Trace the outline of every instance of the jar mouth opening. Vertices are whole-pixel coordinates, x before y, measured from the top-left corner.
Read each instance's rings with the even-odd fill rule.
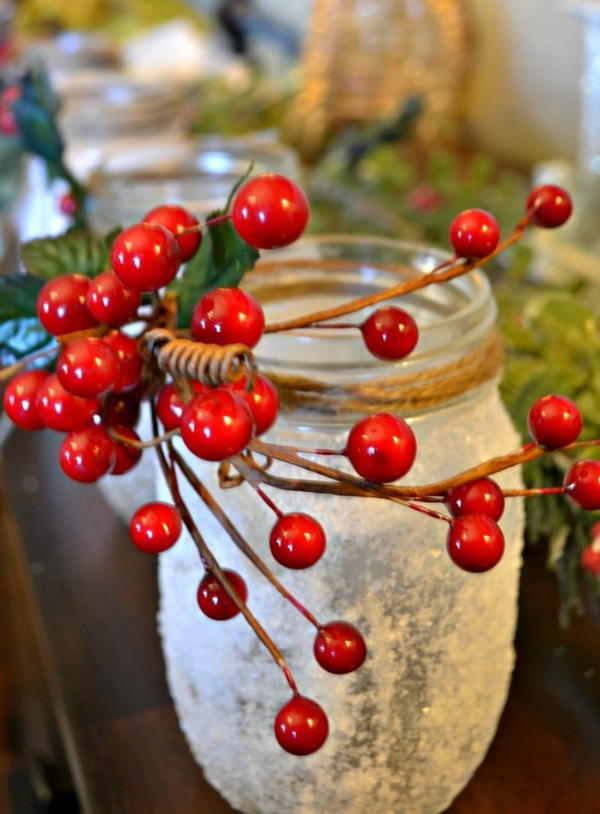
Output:
[[[299,365],[306,370],[360,370],[360,375],[370,375],[384,368],[401,368],[403,373],[415,371],[467,353],[482,342],[495,324],[496,309],[488,279],[481,271],[475,271],[441,284],[432,284],[403,297],[384,301],[333,321],[360,325],[375,309],[388,305],[404,308],[415,318],[419,327],[419,342],[408,358],[396,362],[382,361],[372,356],[363,345],[360,331],[342,328],[325,330],[309,327],[264,336],[255,351],[259,365],[279,368]],[[269,252],[244,279],[243,286],[261,302],[268,323],[288,319],[383,291],[420,274],[429,273],[449,256],[444,251],[417,243],[388,238],[357,235],[321,235],[302,239],[286,249]]]

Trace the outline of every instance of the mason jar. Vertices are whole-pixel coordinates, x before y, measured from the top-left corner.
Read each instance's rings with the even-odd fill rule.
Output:
[[[195,471],[278,579],[323,623],[341,618],[362,630],[369,652],[361,669],[344,677],[323,672],[311,654],[315,630],[246,560],[182,479],[181,486],[199,529],[222,566],[240,572],[248,586],[248,605],[284,654],[302,694],[319,702],[329,716],[330,734],[321,750],[300,759],[280,750],[273,733],[273,717],[291,695],[281,673],[240,615],[223,624],[202,616],[194,597],[203,572],[195,547],[186,535],[159,560],[160,605],[159,622],[170,689],[189,746],[208,779],[235,809],[250,814],[365,814],[423,814],[443,811],[466,784],[488,749],[507,695],[512,667],[523,523],[521,503],[510,499],[500,523],[507,543],[504,557],[493,570],[479,575],[457,569],[445,553],[446,523],[384,500],[265,489],[283,513],[303,511],[318,519],[327,533],[327,549],[319,563],[304,571],[288,571],[270,559],[269,532],[276,518],[248,484],[220,490],[215,465],[202,462],[180,447]],[[485,274],[476,272],[442,285],[430,285],[401,300],[420,325],[419,345],[405,361],[383,362],[368,355],[358,330],[305,328],[265,335],[255,350],[260,370],[279,385],[282,404],[280,418],[264,440],[305,449],[343,449],[351,424],[366,413],[391,412],[405,416],[415,433],[419,452],[402,484],[431,483],[516,447],[520,442],[497,392],[500,358],[495,330],[496,306]],[[269,257],[245,278],[245,288],[261,301],[268,321],[272,323],[382,291],[417,273],[431,272],[442,256],[429,248],[390,240],[355,237],[325,237],[306,240]],[[316,477],[275,462],[269,471],[284,477]],[[511,470],[497,477],[504,488],[519,488],[520,472]],[[373,307],[340,319],[361,323]],[[324,462],[349,471],[344,457]],[[163,485],[159,497],[170,500]]]
[[[209,136],[177,143],[157,142],[142,143],[115,150],[107,155],[90,179],[92,200],[90,217],[92,224],[98,231],[106,231],[118,224],[125,226],[140,220],[151,207],[164,203],[174,203],[184,205],[198,217],[205,217],[224,206],[232,187],[248,170],[252,164],[252,175],[268,172],[279,173],[298,180],[300,172],[297,158],[293,150],[278,141],[275,132],[266,132],[237,137]]]

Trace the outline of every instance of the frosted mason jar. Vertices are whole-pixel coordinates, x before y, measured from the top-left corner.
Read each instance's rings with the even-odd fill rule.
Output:
[[[387,501],[266,489],[283,512],[304,511],[319,519],[326,531],[329,545],[322,559],[307,571],[289,571],[272,562],[267,541],[275,518],[247,484],[226,491],[219,488],[214,467],[187,454],[197,473],[280,580],[322,623],[343,618],[363,631],[370,652],[359,671],[344,677],[323,672],[311,655],[315,630],[251,567],[188,488],[184,490],[200,530],[223,566],[240,572],[249,586],[248,604],[281,649],[296,678],[301,693],[319,702],[328,714],[331,734],[321,750],[304,758],[282,752],[273,735],[273,717],[291,695],[281,673],[240,615],[224,624],[211,621],[199,612],[194,595],[203,570],[188,536],[159,558],[160,626],[170,688],[185,736],[208,780],[237,810],[251,814],[401,814],[440,813],[460,791],[485,755],[506,698],[512,666],[523,522],[521,504],[510,500],[501,521],[507,548],[500,565],[486,574],[466,574],[451,563],[445,551],[446,524]],[[398,363],[379,362],[367,353],[357,331],[304,329],[265,336],[255,351],[261,369],[281,385],[282,415],[265,440],[299,447],[343,449],[349,428],[359,415],[385,410],[404,414],[416,434],[419,454],[403,483],[420,484],[446,477],[492,456],[514,449],[520,441],[498,396],[494,301],[485,275],[476,273],[444,285],[432,285],[402,300],[422,328],[418,345],[410,358]],[[416,271],[429,272],[441,258],[429,249],[393,241],[352,237],[308,240],[273,255],[246,278],[246,286],[262,303],[270,323],[389,288]],[[519,487],[520,473],[511,470],[498,478],[505,487]],[[270,471],[285,476],[306,476],[276,463]],[[342,321],[362,322],[367,310]]]

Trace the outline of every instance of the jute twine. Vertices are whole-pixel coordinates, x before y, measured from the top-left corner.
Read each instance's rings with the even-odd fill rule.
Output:
[[[431,367],[418,372],[378,378],[374,381],[343,386],[331,386],[325,381],[298,376],[282,375],[269,370],[262,371],[277,387],[283,412],[328,415],[387,412],[417,413],[449,402],[497,377],[502,361],[502,348],[498,332],[494,329],[476,349],[450,363]]]

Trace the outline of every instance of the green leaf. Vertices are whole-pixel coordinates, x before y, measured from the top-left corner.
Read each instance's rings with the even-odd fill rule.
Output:
[[[19,126],[25,147],[33,153],[40,156],[52,164],[59,164],[63,153],[64,147],[61,135],[53,115],[34,101],[22,96],[12,104],[12,111]]]
[[[168,288],[176,293],[178,300],[178,327],[189,327],[193,310],[198,301],[205,293],[216,288],[237,286],[245,273],[253,268],[259,256],[258,251],[241,239],[228,220],[206,229],[199,251],[188,264],[183,275],[172,283]],[[214,213],[209,218],[215,217]]]
[[[105,239],[83,230],[72,230],[58,237],[37,239],[24,244],[21,248],[21,257],[26,270],[31,274],[46,280],[65,274],[77,273],[92,277],[110,268],[110,246]]]
[[[0,366],[10,365],[35,352],[44,348],[55,341],[42,327],[36,317],[24,317],[8,320],[0,324]]]
[[[44,284],[43,280],[27,274],[19,275],[0,276],[0,323],[23,317],[35,317],[37,298],[40,290]]]
[[[44,284],[44,280],[28,275],[21,275],[0,276],[0,366],[9,365],[49,344],[53,339],[40,325],[36,315],[36,303],[39,292]]]

